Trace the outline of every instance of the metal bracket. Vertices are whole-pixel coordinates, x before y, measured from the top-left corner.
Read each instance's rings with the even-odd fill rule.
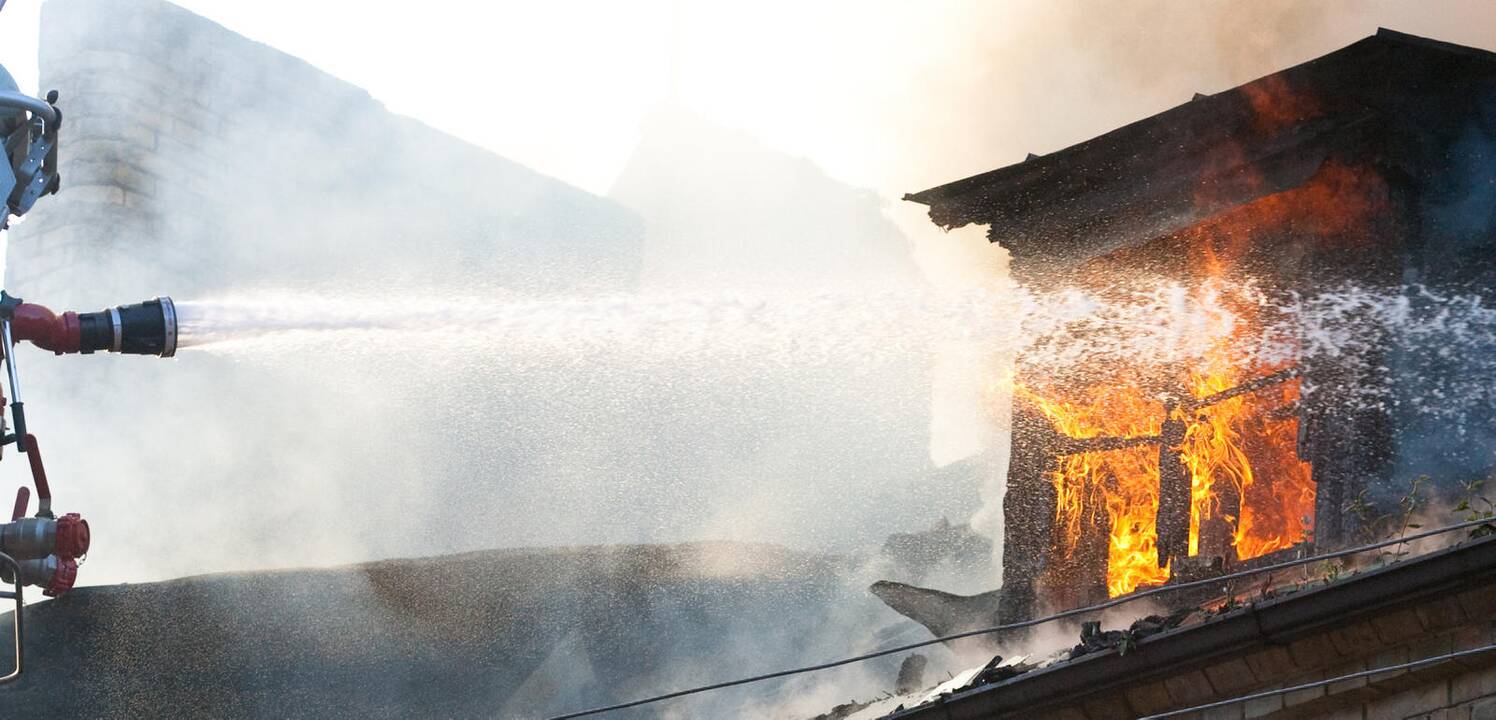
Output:
[[[59,130],[63,114],[56,105],[57,95],[56,90],[49,92],[45,100],[30,97],[20,93],[0,91],[0,107],[18,108],[29,112],[31,116],[22,128],[15,130],[5,142],[8,165],[15,164],[0,175],[0,197],[5,198],[8,212],[19,216],[25,214],[41,196],[58,191],[60,184],[57,149]],[[25,157],[18,155],[24,149]]]
[[[0,163],[0,199],[5,199],[10,197],[17,184],[17,180],[13,169],[8,162]],[[9,157],[8,152],[4,156]]]
[[[3,353],[10,387],[12,419],[15,426],[14,433],[6,436],[1,443],[15,442],[19,452],[28,453],[26,424],[17,371],[15,363],[13,338],[11,325],[15,309],[22,301],[0,289],[0,349]]]
[[[29,210],[39,198],[48,192],[56,174],[53,170],[56,162],[56,138],[43,136],[33,142],[25,159],[19,168],[15,181],[20,193],[13,192],[12,210],[18,215],[23,214]]]

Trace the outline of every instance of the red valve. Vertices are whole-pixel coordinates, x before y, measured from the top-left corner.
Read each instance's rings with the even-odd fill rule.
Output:
[[[21,519],[25,516],[27,507],[29,503],[30,491],[24,485],[18,489],[11,520],[13,521]],[[0,404],[4,404],[1,400]]]

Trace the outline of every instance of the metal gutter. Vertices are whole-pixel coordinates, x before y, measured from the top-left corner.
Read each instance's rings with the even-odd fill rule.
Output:
[[[961,720],[1026,715],[1072,705],[1206,665],[1255,648],[1281,644],[1435,598],[1496,583],[1496,536],[1491,536],[1355,575],[1334,583],[1251,604],[1198,625],[1179,628],[1146,638],[1124,656],[1113,650],[1089,655],[1001,682],[950,695],[943,699],[888,716],[902,720]]]

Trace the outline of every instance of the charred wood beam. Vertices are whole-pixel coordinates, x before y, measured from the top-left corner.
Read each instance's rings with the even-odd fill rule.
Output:
[[[1207,558],[1221,558],[1225,567],[1233,567],[1238,560],[1235,548],[1235,524],[1240,522],[1242,511],[1242,499],[1238,486],[1228,480],[1219,480],[1211,487],[1217,500],[1210,516],[1202,519],[1199,525],[1199,536],[1198,555]]]
[[[1073,600],[1070,607],[1094,604],[1106,600],[1108,596],[1107,575],[1109,564],[1111,521],[1102,503],[1092,503],[1091,512],[1084,513],[1080,537],[1075,549],[1068,589]]]
[[[1004,623],[1032,618],[1035,614],[1037,601],[1037,579],[1043,574],[1053,538],[1057,499],[1052,479],[1062,438],[1040,412],[1024,403],[1015,403],[1013,411],[1010,460],[1003,509],[1005,525],[1003,553],[1004,582],[1000,592],[999,615]]]
[[[1232,398],[1287,381],[1299,376],[1301,372],[1298,368],[1294,367],[1248,381],[1227,390],[1185,403],[1185,408],[1193,410],[1216,404]]]
[[[1154,435],[1147,436],[1119,437],[1070,438],[1061,435],[1056,445],[1059,455],[1069,455],[1093,452],[1102,452],[1140,446],[1156,444],[1160,442],[1160,436]]]
[[[1087,502],[1081,510],[1076,535],[1072,538],[1056,537],[1049,551],[1052,559],[1042,578],[1042,595],[1049,607],[1040,609],[1072,608],[1101,602],[1107,598],[1107,577],[1111,522],[1102,502]]]
[[[1167,566],[1171,558],[1188,556],[1191,510],[1191,478],[1181,451],[1187,429],[1185,421],[1175,415],[1175,403],[1169,402],[1165,408],[1167,418],[1162,425],[1159,438],[1159,498],[1155,517],[1157,562],[1159,567]]]
[[[1182,441],[1182,435],[1176,440],[1166,441],[1162,432],[1158,435],[1118,437],[1073,438],[1057,434],[1055,445],[1058,455],[1067,455],[1091,452],[1102,452],[1165,442],[1176,444]],[[1300,375],[1299,368],[1290,368],[1269,375],[1263,376],[1228,389],[1199,399],[1185,401],[1177,405],[1187,410],[1196,410],[1290,380]],[[1174,403],[1170,403],[1165,409],[1166,417],[1173,414]]]

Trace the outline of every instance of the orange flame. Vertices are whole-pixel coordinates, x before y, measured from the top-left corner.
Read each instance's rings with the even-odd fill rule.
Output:
[[[1290,547],[1304,538],[1313,509],[1314,489],[1308,464],[1299,461],[1295,451],[1297,418],[1273,418],[1272,411],[1297,401],[1297,381],[1289,380],[1279,387],[1240,395],[1191,412],[1175,409],[1176,417],[1185,420],[1184,442],[1176,449],[1189,473],[1191,488],[1189,553],[1198,553],[1202,522],[1218,517],[1235,527],[1230,540],[1239,560]],[[1158,566],[1156,516],[1159,504],[1159,447],[1152,443],[1122,449],[1076,453],[1059,457],[1051,478],[1057,497],[1055,523],[1058,546],[1067,553],[1079,542],[1084,514],[1098,506],[1104,509],[1109,525],[1106,583],[1110,597],[1167,581],[1171,570]],[[1057,393],[1018,386],[1017,395],[1040,411],[1062,435],[1080,440],[1100,437],[1137,438],[1158,435],[1166,407],[1134,383],[1095,384],[1076,401],[1055,400]],[[1223,362],[1191,373],[1191,393],[1197,400],[1231,389],[1248,379]],[[1240,502],[1239,510],[1223,506],[1225,485]]]
[[[1276,133],[1300,122],[1321,115],[1322,111],[1315,98],[1295,91],[1282,76],[1274,75],[1244,85],[1240,88],[1252,111],[1252,128],[1254,132],[1265,135]]]
[[[1157,567],[1155,513],[1158,502],[1158,452],[1154,446],[1147,445],[1117,450],[1077,453],[1060,457],[1051,479],[1057,494],[1055,525],[1061,551],[1070,552],[1080,540],[1082,519],[1089,508],[1103,507],[1109,521],[1108,556],[1108,588],[1111,595],[1128,592],[1140,585],[1161,583],[1168,578],[1168,570]],[[1163,417],[1163,404],[1149,399],[1139,386],[1126,382],[1110,386],[1097,385],[1089,388],[1088,396],[1076,402],[1050,400],[1026,386],[1017,386],[1015,394],[1031,403],[1065,436],[1078,439],[1102,437],[1136,438],[1158,434]]]
[[[1315,495],[1310,466],[1297,456],[1299,382],[1294,379],[1193,409],[1173,411],[1185,425],[1184,441],[1175,449],[1190,478],[1189,556],[1201,552],[1202,533],[1229,544],[1228,553],[1240,561],[1294,546],[1311,533]],[[1264,244],[1311,235],[1324,242],[1353,242],[1375,230],[1369,219],[1387,205],[1386,185],[1375,175],[1328,162],[1304,187],[1264,197],[1195,225],[1170,241],[1184,241],[1190,274],[1203,280],[1197,293],[1222,299],[1229,309],[1218,321],[1231,323],[1214,336],[1224,338],[1191,367],[1180,369],[1182,390],[1199,401],[1282,369],[1239,362],[1233,348],[1260,333],[1258,309],[1247,302],[1233,303],[1218,291],[1219,281],[1241,272],[1244,258],[1276,257]],[[1146,444],[1122,449],[1059,456],[1051,480],[1056,490],[1055,545],[1062,553],[1074,550],[1082,535],[1083,518],[1102,509],[1109,524],[1106,582],[1110,597],[1167,581],[1171,568],[1158,565],[1159,445]],[[1029,385],[1015,388],[1015,397],[1031,404],[1068,438],[1140,438],[1159,434],[1166,413],[1162,400],[1136,380],[1145,366],[1111,369],[1108,378],[1079,389]],[[1295,117],[1311,111],[1300,107],[1284,111]]]

